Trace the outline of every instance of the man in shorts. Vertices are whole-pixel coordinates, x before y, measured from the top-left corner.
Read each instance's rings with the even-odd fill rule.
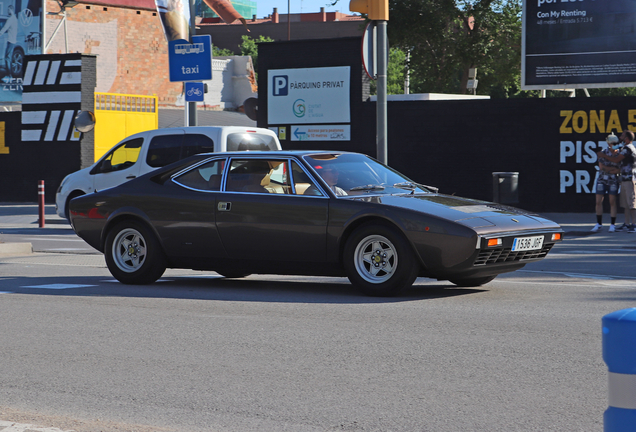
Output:
[[[609,232],[616,232],[615,225],[618,207],[617,202],[617,198],[619,193],[620,179],[619,175],[620,171],[619,164],[606,159],[606,156],[614,156],[618,154],[618,147],[619,149],[618,138],[613,133],[606,139],[608,147],[599,152],[599,171],[595,187],[596,193],[596,217],[597,223],[592,229],[593,233],[602,230],[603,202],[605,195],[609,195],[610,209],[610,223]]]
[[[621,134],[620,138],[624,145],[616,156],[604,156],[604,158],[611,162],[619,162],[621,171],[620,176],[621,181],[620,204],[625,210],[625,223],[617,230],[626,231],[630,233],[636,233],[636,149],[633,144],[634,138],[634,132],[626,130]]]

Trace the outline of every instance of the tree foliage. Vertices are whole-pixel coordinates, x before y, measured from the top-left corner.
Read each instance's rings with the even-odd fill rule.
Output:
[[[411,92],[465,93],[469,68],[478,68],[478,94],[500,93],[504,97],[518,92],[520,71],[521,29],[521,0],[390,0],[389,40],[392,46],[399,48],[404,52],[410,51],[410,70]]]

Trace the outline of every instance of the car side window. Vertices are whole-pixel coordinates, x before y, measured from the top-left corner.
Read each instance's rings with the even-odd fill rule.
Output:
[[[162,167],[179,160],[180,158],[181,148],[184,138],[184,134],[171,134],[169,135],[158,135],[152,138],[149,147],[146,161],[149,166],[157,168]]]
[[[212,139],[205,135],[199,134],[186,134],[184,137],[182,150],[180,155],[180,159],[185,159],[185,158],[196,154],[214,152],[214,143]]]
[[[296,161],[292,161],[291,165],[292,167],[292,173],[295,192],[297,195],[316,196],[324,196],[320,190],[315,183],[308,175],[300,166]]]
[[[239,133],[232,133],[227,135],[227,151],[273,151],[278,150],[276,139],[272,136],[264,134],[251,132],[243,132]]]
[[[112,150],[102,161],[96,168],[91,171],[91,174],[107,173],[126,169],[134,165],[138,159],[141,147],[143,143],[143,138],[137,138],[126,142]]]
[[[218,159],[203,164],[173,179],[174,182],[191,189],[206,191],[220,191],[221,182],[224,166],[225,168],[225,159]]]
[[[286,160],[262,159],[233,159],[231,162],[226,183],[226,191],[235,192],[290,194],[290,185]]]

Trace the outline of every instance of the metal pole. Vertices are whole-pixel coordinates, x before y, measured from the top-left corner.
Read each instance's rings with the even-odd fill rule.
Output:
[[[409,94],[410,92],[410,47],[406,52],[405,71],[404,88],[404,94]]]
[[[63,18],[64,24],[65,42],[65,53],[68,54],[68,39],[67,22],[66,15],[67,13],[65,7],[64,10],[64,20]]]
[[[290,41],[291,39],[291,31],[290,27],[291,19],[290,4],[291,0],[288,0],[288,5],[287,24],[287,40]]]
[[[377,62],[378,67],[377,90],[377,135],[376,139],[377,145],[377,159],[384,164],[388,164],[387,135],[387,61],[388,57],[387,48],[387,21],[379,20],[377,23]]]
[[[186,113],[185,126],[197,126],[198,122],[197,115],[197,102],[186,102]],[[189,0],[190,12],[190,43],[192,43],[192,36],[196,35],[196,24],[194,4],[194,0]]]
[[[45,184],[44,180],[40,180],[38,185],[39,219],[39,227],[44,229],[45,225]]]

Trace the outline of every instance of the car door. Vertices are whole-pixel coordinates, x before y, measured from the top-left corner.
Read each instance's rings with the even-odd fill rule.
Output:
[[[326,244],[329,204],[329,199],[324,193],[320,196],[306,196],[296,193],[291,176],[290,160],[279,158],[236,156],[230,160],[226,169],[225,188],[217,200],[216,217],[217,229],[229,258],[238,259],[310,262],[324,262],[326,258]]]
[[[215,222],[215,211],[217,198],[220,194],[221,179],[226,158],[212,158],[197,165],[185,172],[177,174],[174,178],[168,181],[162,193],[163,202],[151,209],[146,208],[147,215],[153,220],[167,254],[172,258],[186,258],[206,260],[217,258],[226,258],[226,254],[218,234]]]
[[[93,179],[93,190],[97,192],[106,189],[117,186],[137,177],[139,175],[140,165],[139,156],[145,138],[135,138],[124,142],[107,153],[91,171],[90,174]]]

